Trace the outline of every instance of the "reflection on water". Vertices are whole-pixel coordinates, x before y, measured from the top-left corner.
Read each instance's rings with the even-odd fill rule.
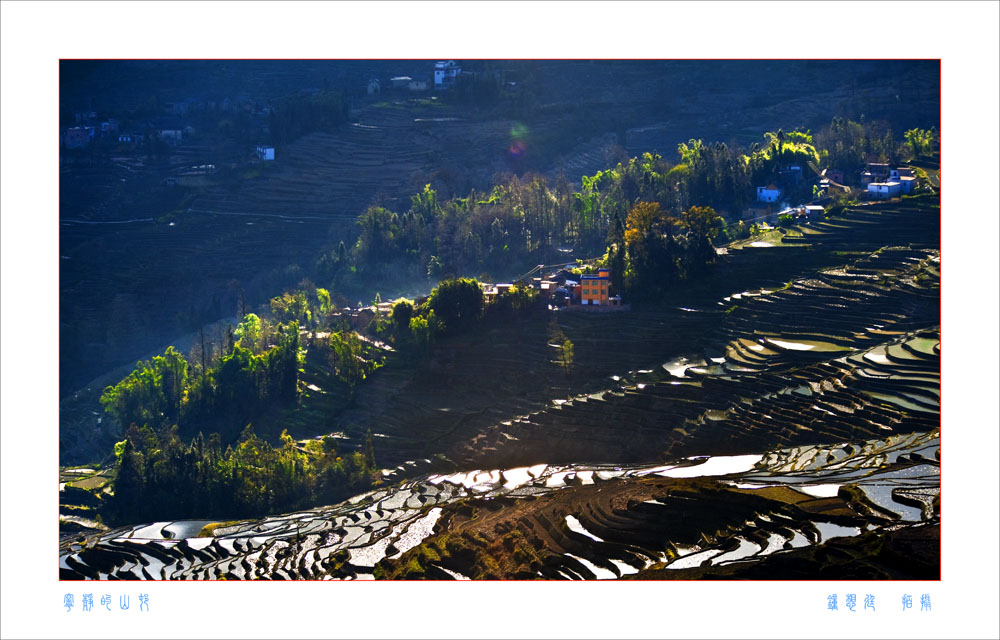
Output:
[[[816,522],[814,524],[820,533],[820,541],[821,543],[833,538],[855,536],[860,534],[860,529],[856,527],[843,526],[826,522]]]
[[[676,478],[689,478],[707,476],[727,475],[749,471],[759,462],[763,459],[763,455],[752,454],[737,456],[718,456],[706,458],[703,463],[687,467],[679,467],[658,472],[654,475]],[[689,460],[697,460],[700,458],[689,458]]]
[[[261,566],[266,574],[287,578],[304,575],[329,577],[323,565],[312,568],[340,551],[348,551],[349,567],[341,575],[371,576],[367,572],[389,553],[395,559],[433,535],[445,505],[471,496],[520,498],[550,494],[573,486],[623,482],[644,477],[686,478],[728,476],[724,484],[741,488],[787,487],[813,498],[834,498],[844,484],[858,487],[870,501],[896,514],[907,523],[931,517],[932,504],[939,487],[940,468],[935,462],[940,441],[936,430],[852,443],[801,446],[755,454],[687,458],[667,464],[625,466],[605,465],[537,465],[500,470],[472,470],[405,481],[396,486],[371,491],[334,506],[237,523],[215,530],[216,537],[195,537],[209,520],[159,522],[111,531],[95,539],[106,553],[121,557],[111,577],[197,578],[254,577]],[[663,547],[642,548],[648,563],[667,562],[666,549],[675,549],[681,556],[666,565],[674,569],[738,561],[861,533],[861,528],[819,521],[819,515],[797,520],[776,511],[754,515],[738,530],[722,535],[710,531],[711,547],[675,543],[668,526],[660,533]],[[603,580],[638,571],[624,559],[607,558],[609,535],[603,525],[582,513],[564,516],[566,528],[580,535],[579,542],[595,545],[593,560],[572,556]],[[63,569],[97,577],[81,558],[88,557],[79,546],[65,550],[59,562]],[[667,508],[668,497],[656,495],[640,501],[646,510]],[[579,577],[573,567],[559,567],[562,576]],[[905,499],[921,506],[904,505],[894,499],[894,490]],[[462,574],[440,568],[453,578]],[[164,565],[170,555],[177,559]],[[803,535],[801,528],[816,534]]]
[[[801,485],[795,488],[803,492],[816,497],[836,497],[841,485],[837,484],[822,484],[818,485]]]
[[[573,515],[567,515],[565,518],[568,528],[573,531],[588,537],[598,542],[603,542],[604,540],[588,531]]]
[[[586,559],[569,553],[565,554],[565,555],[578,561],[591,571],[598,580],[613,579],[619,578],[613,571],[598,566]]]
[[[676,560],[667,566],[668,569],[682,569],[699,567],[704,562],[709,560],[714,557],[723,553],[720,549],[709,549],[704,551],[684,556]]]
[[[739,542],[739,547],[735,550],[724,553],[712,559],[712,565],[721,564],[742,559],[754,554],[760,550],[759,546],[741,537],[736,538]]]

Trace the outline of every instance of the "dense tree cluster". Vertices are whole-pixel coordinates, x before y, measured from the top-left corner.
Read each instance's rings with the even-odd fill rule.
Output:
[[[215,366],[189,375],[189,365],[183,356],[170,346],[163,355],[137,364],[136,369],[116,385],[106,388],[101,397],[102,406],[122,425],[134,424],[155,428],[177,424],[185,434],[211,428],[231,437],[250,420],[274,403],[285,404],[296,399],[300,349],[298,324],[272,324],[254,314],[248,314],[227,339],[231,344],[224,346],[224,353]]]
[[[817,133],[816,138],[817,145],[822,149],[823,166],[843,171],[849,183],[856,183],[855,177],[864,167],[867,162],[896,163],[900,158],[900,148],[889,125],[883,121],[857,122],[841,118],[834,118],[830,125]]]
[[[635,299],[654,297],[662,293],[677,281],[697,274],[717,260],[713,242],[725,228],[725,221],[710,207],[691,207],[676,217],[669,215],[657,202],[639,202],[629,211],[624,228],[612,234],[612,242],[604,261],[611,269],[613,277],[616,271],[623,273],[621,281],[613,281],[613,287]]]
[[[187,444],[179,436],[176,427],[155,429],[133,425],[126,431],[125,439],[116,446],[117,475],[107,514],[113,519],[140,520],[160,520],[203,517],[211,513],[214,517],[241,518],[285,511],[312,504],[334,502],[370,485],[376,468],[370,436],[364,450],[351,453],[339,453],[333,437],[298,444],[286,433],[281,433],[281,445],[274,447],[255,435],[250,427],[244,431],[236,444],[224,447],[217,434],[205,439],[200,433]]]
[[[937,137],[936,130],[932,128],[928,130],[922,130],[918,128],[914,128],[905,132],[904,139],[909,148],[910,155],[914,157],[924,155],[929,155],[932,151]]]
[[[646,153],[591,176],[583,176],[578,191],[564,179],[547,180],[538,175],[510,176],[486,193],[474,191],[467,196],[441,200],[429,185],[412,197],[407,211],[394,211],[383,206],[371,206],[358,219],[358,237],[353,247],[341,246],[323,256],[317,266],[317,276],[336,285],[360,281],[373,282],[402,277],[448,278],[468,272],[507,273],[513,267],[555,262],[563,257],[558,250],[570,246],[582,254],[599,255],[618,241],[629,213],[640,202],[657,204],[668,218],[682,220],[692,208],[710,208],[720,214],[721,222],[712,237],[722,242],[747,236],[747,228],[737,221],[728,226],[724,219],[734,220],[755,198],[755,187],[778,181],[791,197],[812,198],[812,179],[828,166],[852,175],[869,161],[897,161],[902,149],[884,122],[858,123],[837,118],[814,136],[810,131],[769,132],[747,149],[693,139],[678,145],[679,162],[671,163],[658,154]],[[911,135],[917,148],[927,149],[926,137]],[[789,179],[791,167],[797,167],[801,178]]]

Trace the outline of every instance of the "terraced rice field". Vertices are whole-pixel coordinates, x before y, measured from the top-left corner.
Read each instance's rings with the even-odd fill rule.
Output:
[[[84,545],[66,544],[60,560],[62,578],[135,579],[361,579],[374,577],[376,564],[386,572],[405,565],[440,528],[461,536],[466,529],[489,530],[516,517],[526,539],[542,557],[529,575],[497,576],[572,579],[616,578],[659,566],[675,570],[758,560],[768,555],[882,528],[926,526],[936,521],[938,477],[938,439],[935,432],[823,447],[780,449],[761,455],[685,459],[657,467],[556,465],[435,475],[359,496],[338,506],[218,527],[212,537],[197,537],[206,521],[161,522],[107,532]],[[421,576],[448,579],[466,577],[470,570],[459,553],[446,554],[421,569]]]
[[[498,325],[476,339],[465,337],[439,345],[434,360],[419,372],[387,367],[362,389],[356,409],[343,414],[337,426],[356,442],[371,424],[386,487],[338,505],[219,528],[211,538],[191,534],[199,523],[155,523],[64,541],[60,561],[65,578],[523,578],[555,579],[748,577],[933,578],[939,576],[940,287],[937,210],[926,200],[857,208],[838,219],[816,224],[784,246],[731,249],[716,278],[664,304],[621,314],[559,314]],[[576,344],[577,366],[566,374],[553,367],[549,335],[552,321]]]

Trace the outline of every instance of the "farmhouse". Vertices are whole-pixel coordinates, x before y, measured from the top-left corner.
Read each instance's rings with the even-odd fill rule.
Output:
[[[779,187],[772,183],[765,187],[757,187],[757,200],[761,202],[767,202],[771,203],[776,202],[781,197],[782,191]]]
[[[259,145],[256,149],[256,157],[261,160],[268,161],[273,161],[275,158],[275,152],[274,147],[268,146],[263,146]]]
[[[896,181],[888,182],[873,182],[868,184],[868,195],[876,199],[886,199],[899,196],[901,192],[901,183]]]
[[[917,185],[917,178],[915,177],[911,168],[905,167],[894,169],[890,172],[889,181],[896,181],[900,183],[900,190],[902,194],[909,194],[913,192]]]
[[[781,215],[791,215],[798,219],[802,218],[811,219],[821,218],[825,210],[823,206],[819,205],[803,205],[793,208],[787,209],[781,212]]]
[[[454,86],[457,76],[461,74],[461,67],[453,60],[436,62],[434,68],[434,87],[442,89]]]

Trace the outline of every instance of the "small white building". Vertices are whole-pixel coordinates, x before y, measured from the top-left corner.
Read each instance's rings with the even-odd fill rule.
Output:
[[[395,89],[406,88],[413,79],[408,76],[398,76],[390,79],[391,86]]]
[[[408,84],[408,89],[415,92],[427,90],[427,84],[426,80],[412,79]]]
[[[822,218],[825,211],[824,207],[820,205],[805,205],[803,208],[807,218],[812,219]]]
[[[869,183],[867,188],[868,194],[876,199],[886,199],[899,196],[901,192],[901,183],[896,181],[890,181],[888,182],[875,182]]]
[[[917,185],[917,180],[912,169],[907,167],[903,167],[894,169],[890,171],[889,181],[900,183],[900,190],[902,194],[909,194],[913,192]]]
[[[782,193],[781,189],[772,183],[765,187],[757,187],[757,201],[764,202],[773,203],[778,201]]]
[[[275,152],[274,147],[269,146],[265,146],[259,145],[256,149],[256,157],[261,160],[268,161],[273,161],[275,158]]]
[[[378,79],[374,78],[368,81],[367,88],[367,95],[375,95],[380,94],[380,83]]]
[[[461,74],[461,67],[453,60],[436,62],[434,68],[434,84],[435,88],[446,88],[454,86],[457,76]]]

